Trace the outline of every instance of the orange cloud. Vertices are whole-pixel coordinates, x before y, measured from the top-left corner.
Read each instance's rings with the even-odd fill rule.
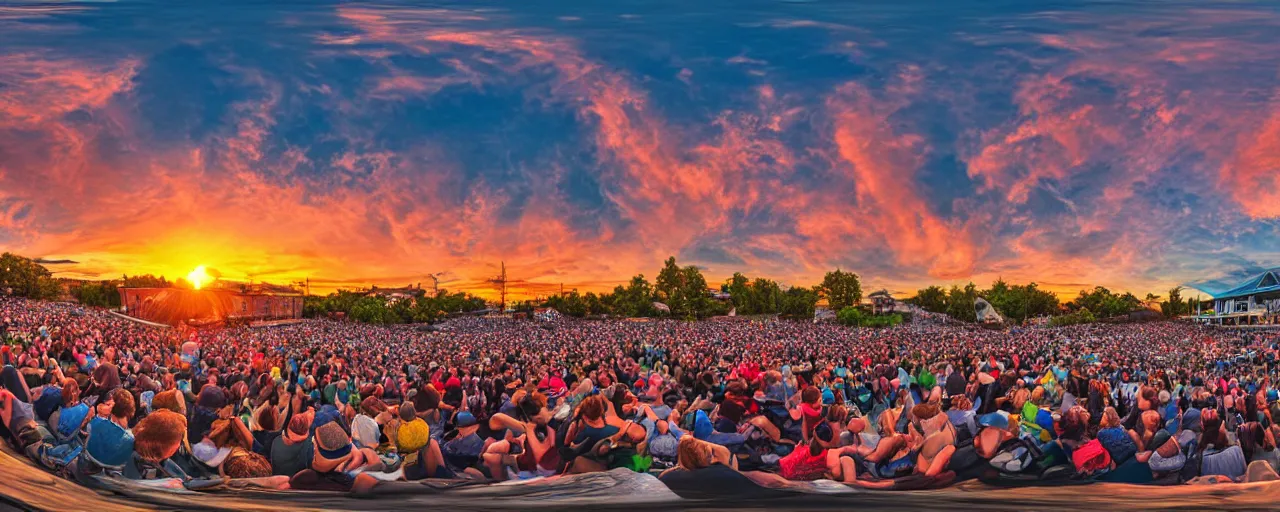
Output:
[[[790,284],[811,284],[838,263],[864,273],[871,287],[913,288],[935,281],[1008,280],[1071,283],[1164,285],[1151,277],[1134,277],[1162,259],[1173,243],[1160,235],[1196,218],[1173,209],[1150,215],[1152,183],[1192,184],[1238,203],[1199,215],[1277,217],[1280,121],[1275,101],[1261,109],[1247,97],[1277,97],[1273,80],[1232,84],[1233,71],[1274,60],[1276,45],[1265,40],[1221,41],[1192,34],[1146,37],[1177,19],[1142,27],[1117,21],[1036,38],[1045,53],[1019,60],[1016,72],[979,78],[1014,83],[1008,119],[976,119],[968,91],[938,90],[935,62],[903,63],[882,86],[872,79],[792,92],[784,81],[742,87],[731,109],[668,117],[644,87],[650,80],[593,58],[580,41],[536,29],[475,29],[495,14],[342,6],[342,33],[317,35],[307,66],[352,57],[377,70],[348,95],[336,83],[297,83],[266,70],[218,62],[228,81],[254,92],[231,103],[208,134],[156,147],[139,118],[135,81],[147,59],[133,56],[94,61],[40,51],[0,54],[0,245],[5,250],[78,260],[80,275],[150,272],[178,277],[200,264],[223,270],[229,278],[288,282],[315,276],[318,290],[366,284],[403,285],[448,270],[448,287],[494,294],[486,281],[504,260],[525,296],[567,287],[601,290],[639,271],[652,275],[664,257],[707,245],[730,266],[709,271],[711,283],[736,270],[770,275]],[[509,163],[513,178],[479,177],[455,149],[427,137],[388,149],[380,129],[352,119],[459,88],[482,89],[515,88],[530,105],[571,113],[586,141],[550,149],[556,157]],[[607,203],[608,221],[576,223],[574,198],[562,190],[575,150],[588,155],[592,183]],[[301,100],[332,115],[323,141],[340,148],[331,156],[310,146],[314,140],[281,136]],[[955,152],[977,192],[939,205],[931,160]],[[975,127],[953,147],[934,138],[913,109],[936,100],[956,109],[958,124]],[[856,52],[889,51],[847,25],[799,21],[773,24],[788,30],[823,30],[858,41]],[[1061,201],[1070,214],[1038,216],[1032,211],[1041,191]],[[413,58],[440,64],[429,74],[412,71]],[[678,76],[687,85],[697,81],[685,61]],[[785,65],[770,56],[770,78]],[[1275,16],[1260,15],[1257,24],[1275,25]]]
[[[1256,218],[1280,218],[1280,107],[1277,107],[1259,128],[1241,133],[1237,154],[1234,159],[1222,167],[1219,182],[1244,209],[1245,213]]]
[[[930,276],[949,279],[969,275],[980,255],[962,226],[933,214],[931,205],[920,196],[916,173],[923,164],[922,154],[927,152],[927,143],[917,134],[895,132],[888,116],[903,98],[873,98],[862,86],[848,83],[827,104],[834,114],[834,138],[840,158],[850,166],[858,208],[847,228],[853,230],[870,229],[878,235],[881,242],[894,251],[901,264],[926,268]]]
[[[770,184],[755,177],[791,167],[793,159],[783,145],[772,137],[794,113],[778,107],[772,89],[762,88],[759,92],[762,114],[725,114],[715,121],[720,135],[711,142],[689,147],[682,142],[681,134],[653,113],[646,96],[621,75],[586,59],[570,41],[550,36],[537,36],[510,30],[467,30],[409,23],[382,9],[342,8],[339,14],[362,31],[363,37],[344,39],[344,45],[370,41],[392,43],[422,54],[438,53],[453,44],[503,54],[509,74],[532,68],[554,69],[553,100],[575,106],[583,119],[595,127],[595,142],[617,167],[603,170],[614,190],[607,190],[608,198],[633,222],[643,246],[615,247],[620,250],[640,252],[647,260],[658,261],[666,254],[675,253],[699,235],[724,229],[729,211],[753,208]],[[420,92],[429,93],[430,87],[416,87]],[[396,77],[399,82],[412,83],[404,77]]]

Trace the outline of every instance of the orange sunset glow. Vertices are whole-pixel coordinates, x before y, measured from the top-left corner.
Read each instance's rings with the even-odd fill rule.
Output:
[[[835,267],[858,271],[868,287],[909,295],[929,284],[1034,282],[1065,297],[1097,285],[1141,293],[1226,280],[1269,266],[1280,254],[1280,174],[1274,149],[1280,142],[1279,40],[1280,16],[1271,10],[1209,10],[1156,16],[1139,28],[1126,16],[1097,13],[1041,18],[1044,27],[980,36],[1025,14],[1005,13],[944,23],[924,39],[880,32],[855,18],[818,21],[783,13],[719,26],[735,45],[681,38],[641,56],[632,49],[651,47],[640,32],[582,30],[513,13],[339,5],[266,21],[260,53],[228,43],[199,25],[171,27],[173,38],[127,32],[108,37],[89,21],[98,7],[14,11],[0,19],[0,249],[50,261],[60,277],[103,279],[140,274],[184,277],[198,287],[217,279],[290,284],[309,281],[312,291],[427,283],[495,298],[490,280],[505,261],[516,299],[567,289],[605,291],[639,273],[653,277],[667,255],[703,268],[713,286],[738,271],[807,286]]]

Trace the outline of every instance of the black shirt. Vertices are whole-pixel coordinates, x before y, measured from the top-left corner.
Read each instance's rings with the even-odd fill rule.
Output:
[[[310,468],[314,454],[313,441],[309,438],[303,442],[291,445],[285,442],[284,437],[280,436],[273,441],[270,451],[270,460],[274,475],[292,476],[301,471]]]

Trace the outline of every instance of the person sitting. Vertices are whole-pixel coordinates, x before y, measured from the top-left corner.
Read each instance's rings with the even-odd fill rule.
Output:
[[[8,389],[0,389],[0,435],[20,452],[26,454],[33,459],[37,459],[39,451],[47,442],[52,440],[51,436],[46,437],[41,431],[32,413],[30,405],[25,403],[16,395]]]
[[[477,469],[488,442],[478,434],[480,424],[469,411],[462,411],[455,418],[455,429],[444,436],[446,440],[441,449],[446,464],[456,474],[466,474],[474,478],[483,478],[483,474]]]
[[[685,436],[678,442],[678,453],[676,465],[664,471],[659,475],[659,479],[664,479],[675,473],[683,471],[689,472],[707,468],[714,464],[719,464],[737,470],[737,460],[725,447],[697,439],[691,436]]]
[[[1107,407],[1104,411],[1097,434],[1098,439],[1109,453],[1112,460],[1119,464],[1126,462],[1141,450],[1142,442],[1135,431],[1124,429],[1115,407]]]
[[[115,422],[100,416],[94,416],[86,427],[87,433],[84,449],[73,464],[73,475],[83,481],[88,481],[88,477],[102,473],[119,474],[132,459],[134,448],[134,437],[132,432]]]
[[[287,395],[276,404],[270,401],[264,401],[252,411],[249,427],[253,437],[255,449],[264,456],[269,455],[273,442],[282,435],[285,425],[283,420],[288,411],[290,401]],[[273,395],[272,400],[278,399]],[[263,389],[275,389],[273,387]]]
[[[439,444],[431,434],[431,428],[426,421],[419,416],[414,406],[410,401],[400,405],[399,412],[400,425],[397,430],[396,441],[397,451],[403,459],[401,467],[407,480],[413,481],[429,478],[449,479],[456,477],[445,462]]]
[[[916,471],[930,477],[935,477],[947,470],[951,459],[956,450],[955,439],[955,430],[946,415],[942,414],[937,404],[931,402],[915,406],[912,410],[912,414],[920,426],[918,445],[918,459],[916,465]]]
[[[1277,449],[1276,441],[1271,430],[1262,427],[1261,423],[1255,421],[1246,423],[1240,427],[1238,435],[1239,443],[1246,459],[1250,464],[1261,461],[1273,470],[1280,471],[1280,449]]]
[[[191,478],[179,465],[169,459],[179,452],[186,440],[187,419],[178,413],[162,409],[154,411],[139,422],[133,430],[135,455],[124,471],[124,476],[133,479],[177,478],[184,481]]]
[[[808,444],[799,447],[780,460],[778,476],[787,480],[800,481],[809,481],[825,478],[829,478],[846,483],[854,483],[857,478],[856,464],[854,456],[859,454],[859,447],[837,447],[839,436],[827,422],[818,422],[814,429],[812,438]]]
[[[1245,474],[1247,462],[1240,446],[1230,442],[1223,425],[1223,421],[1216,409],[1203,409],[1201,413],[1201,421],[1203,430],[1198,445],[1202,457],[1201,470],[1201,476],[1224,476],[1233,480],[1238,479]]]
[[[645,440],[646,432],[643,426],[630,421],[624,421],[617,416],[612,403],[602,395],[596,395],[586,399],[579,404],[577,413],[567,432],[567,439],[572,440],[573,451],[578,455],[570,461],[569,473],[583,473],[607,470],[625,465],[630,457],[638,452],[637,446]]]
[[[72,444],[78,444],[83,429],[90,419],[90,406],[80,400],[80,390],[76,380],[68,378],[63,380],[61,396],[61,407],[50,415],[48,422],[52,434],[57,444],[63,445]]]
[[[1178,475],[1186,463],[1187,459],[1175,437],[1163,430],[1155,434],[1148,446],[1152,449],[1137,453],[1134,458],[1141,463],[1146,463],[1150,469],[1153,478],[1157,480],[1172,478],[1176,481],[1180,479]]]
[[[269,453],[269,457],[274,475],[292,476],[311,467],[314,450],[313,440],[310,435],[311,424],[314,417],[314,411],[307,411],[291,418],[286,429],[272,443]]]
[[[313,450],[311,467],[292,476],[289,480],[289,485],[294,488],[306,489],[348,491],[357,490],[357,475],[367,471],[378,471],[382,469],[381,461],[372,450],[356,448],[344,420],[336,414],[331,405],[325,405],[317,414],[313,426]]]

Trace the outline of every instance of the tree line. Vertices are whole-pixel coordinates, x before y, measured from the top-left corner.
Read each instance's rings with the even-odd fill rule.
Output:
[[[31,259],[6,252],[0,255],[0,290],[4,291],[10,295],[40,300],[52,300],[58,298],[61,294],[61,285],[52,277],[52,273],[43,266]]]
[[[464,292],[452,292],[442,289],[433,294],[425,294],[399,299],[391,299],[366,291],[340,290],[325,296],[308,296],[304,298],[303,316],[310,318],[329,316],[339,313],[346,318],[364,323],[379,324],[430,323],[452,314],[479,311],[487,307],[484,299]]]
[[[972,282],[962,287],[953,284],[948,291],[936,285],[918,290],[916,297],[907,300],[927,311],[946,314],[955,319],[971,322],[977,320],[973,301],[980,297],[985,299],[1006,319],[1020,324],[1030,318],[1087,312],[1089,314],[1074,316],[1072,320],[1116,317],[1137,310],[1142,306],[1142,301],[1130,293],[1117,294],[1102,286],[1089,290],[1081,290],[1076,298],[1063,305],[1053,293],[1040,289],[1035,282],[1024,285],[1010,284],[998,278],[988,289],[978,289]]]
[[[989,289],[978,289],[972,282],[964,286],[952,285],[948,290],[935,285],[917,291],[916,296],[906,301],[927,311],[945,314],[963,321],[975,321],[974,300],[979,297],[986,299],[1005,319],[1020,323],[1030,318],[1053,316],[1052,325],[1066,325],[1091,322],[1101,319],[1123,316],[1144,308],[1144,301],[1129,292],[1117,293],[1101,286],[1088,290],[1081,290],[1075,298],[1062,304],[1054,294],[1038,288],[1038,284],[1012,285],[998,278]],[[1194,312],[1195,299],[1181,299],[1182,286],[1169,290],[1168,299],[1159,303],[1162,315],[1172,318]],[[1149,293],[1145,301],[1158,301],[1160,297]]]
[[[784,287],[772,279],[737,272],[713,289],[696,265],[679,266],[673,256],[666,260],[652,283],[642,273],[609,292],[581,294],[575,291],[546,298],[540,302],[527,301],[515,304],[518,311],[530,311],[536,306],[550,307],[570,317],[608,316],[621,317],[669,317],[692,320],[724,315],[734,310],[738,315],[777,315],[788,318],[812,319],[819,302],[825,299],[839,321],[852,325],[891,325],[903,320],[876,317],[856,309],[863,297],[859,274],[838,269],[826,273],[820,285]],[[1055,295],[1039,288],[1035,282],[1024,285],[1010,284],[998,278],[988,289],[978,289],[975,284],[925,287],[907,301],[927,311],[944,314],[963,321],[976,321],[974,299],[983,297],[1008,320],[1019,323],[1035,317],[1056,316],[1059,324],[1086,322],[1124,315],[1142,308],[1144,301],[1129,293],[1116,293],[1102,286],[1080,291],[1075,299],[1062,304]],[[402,300],[392,300],[364,291],[341,290],[326,296],[309,296],[304,299],[304,316],[315,317],[341,313],[352,320],[380,324],[431,322],[452,314],[478,311],[487,308],[484,299],[467,293],[441,290],[433,294],[422,293]],[[0,291],[16,296],[48,300],[57,299],[62,293],[62,286],[45,267],[34,260],[6,252],[0,256]],[[70,295],[84,305],[113,308],[120,306],[119,287],[185,287],[185,281],[146,274],[111,280],[74,282],[69,288]],[[1165,300],[1154,294],[1146,295],[1146,302],[1159,301],[1161,313],[1169,318],[1195,313],[1196,300],[1182,297],[1183,287],[1171,288]],[[729,299],[717,301],[713,294],[717,289]]]
[[[1020,323],[1030,318],[1060,313],[1060,304],[1058,298],[1053,293],[1040,289],[1035,282],[1024,285],[1012,285],[998,278],[990,288],[979,290],[975,284],[971,282],[964,286],[952,285],[948,290],[936,285],[917,290],[916,296],[906,301],[930,312],[945,314],[955,319],[971,322],[976,321],[975,300],[980,297],[985,298],[1004,318]]]
[[[130,276],[124,275],[119,279],[94,281],[90,280],[78,282],[69,287],[69,294],[83,305],[96,307],[111,308],[117,308],[122,305],[118,288],[152,288],[191,287],[183,278],[172,282],[161,276],[156,276],[149,274]]]
[[[827,273],[822,283],[811,287],[791,286],[785,288],[776,281],[762,277],[752,278],[740,272],[735,273],[718,287],[719,293],[728,294],[728,300],[716,300],[713,295],[716,289],[711,288],[698,266],[679,266],[674,257],[669,257],[659,271],[655,282],[651,283],[643,274],[634,276],[627,284],[616,286],[612,292],[597,294],[593,292],[582,294],[574,291],[549,297],[539,304],[571,317],[604,316],[631,317],[657,317],[664,316],[692,320],[724,315],[734,312],[738,315],[777,315],[788,318],[813,319],[818,302],[825,298],[832,309],[837,310],[858,304],[862,297],[859,275],[837,269]]]

